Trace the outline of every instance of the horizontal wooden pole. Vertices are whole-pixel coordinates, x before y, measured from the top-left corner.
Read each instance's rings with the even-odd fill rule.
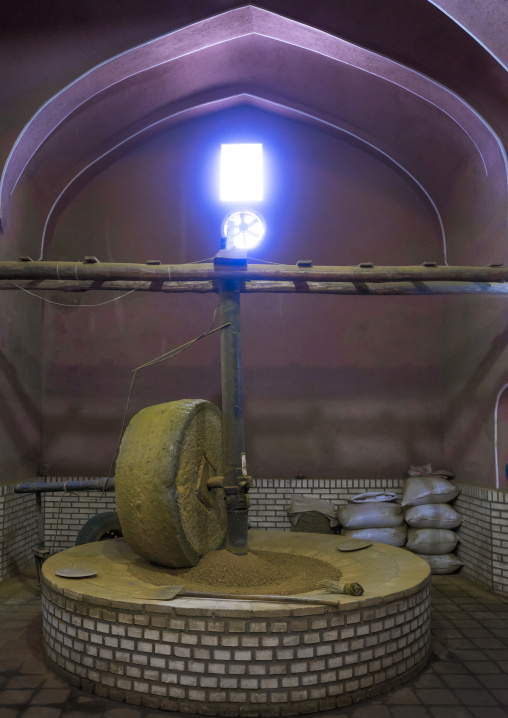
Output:
[[[344,282],[287,282],[265,281],[246,281],[239,286],[242,293],[272,293],[358,295],[376,296],[397,295],[448,295],[471,294],[508,295],[508,284],[502,283],[444,282],[440,281],[426,282],[388,282],[384,283]],[[93,281],[51,280],[18,280],[15,284],[8,280],[0,280],[0,291],[22,289],[29,291],[59,291],[69,293],[79,293],[97,290],[102,291],[124,291],[178,293],[192,292],[197,293],[207,293],[218,292],[217,283],[208,281],[180,282],[141,282],[120,280],[100,282]]]
[[[211,281],[217,279],[231,279],[308,282],[365,282],[369,283],[411,281],[430,282],[438,281],[495,282],[508,282],[508,268],[502,267],[442,266],[437,267],[419,266],[383,266],[370,268],[347,266],[331,266],[299,267],[295,265],[275,264],[250,264],[238,267],[208,263],[165,265],[119,263],[108,263],[15,261],[17,262],[0,262],[0,279],[25,280],[72,280],[105,282],[114,280],[131,281],[179,282],[184,281]]]

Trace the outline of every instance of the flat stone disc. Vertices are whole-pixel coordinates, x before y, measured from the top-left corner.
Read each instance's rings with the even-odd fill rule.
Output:
[[[133,417],[124,434],[116,466],[115,484],[117,508],[124,538],[136,553],[152,562],[174,568],[195,566],[203,555],[220,547],[225,538],[227,523],[223,489],[207,490],[207,478],[222,475],[222,443],[220,410],[210,402],[203,400],[181,400],[145,408]]]
[[[70,567],[68,568],[62,568],[55,571],[55,575],[66,578],[71,578],[75,579],[84,578],[88,578],[96,576],[97,572],[95,570],[84,568]]]
[[[343,552],[347,552],[354,551],[366,548],[372,546],[372,542],[368,540],[364,539],[348,539],[342,543],[337,547],[339,551]]]

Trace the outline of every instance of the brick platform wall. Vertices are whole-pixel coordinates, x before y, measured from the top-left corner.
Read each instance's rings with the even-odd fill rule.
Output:
[[[429,653],[430,619],[429,582],[428,578],[420,586],[383,599],[372,599],[344,604],[337,610],[322,606],[264,609],[239,609],[223,607],[188,608],[163,604],[144,604],[85,597],[68,589],[60,590],[46,582],[43,586],[43,629],[47,657],[53,669],[74,685],[99,695],[134,704],[182,712],[235,717],[286,716],[328,710],[349,704],[386,690],[412,677],[425,665]]]

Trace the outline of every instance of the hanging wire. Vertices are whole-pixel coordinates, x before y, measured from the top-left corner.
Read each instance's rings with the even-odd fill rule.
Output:
[[[79,498],[79,495],[74,492],[67,490],[64,485],[64,490],[60,498],[58,505],[56,521],[53,540],[50,552],[51,556],[53,554],[56,542],[60,520],[60,516],[62,505],[63,499],[67,496],[74,496]]]
[[[216,317],[219,307],[217,306],[214,311],[210,328],[198,336],[191,340],[139,366],[132,370],[132,377],[130,383],[120,431],[118,440],[108,474],[108,478],[112,477],[113,467],[117,458],[121,442],[126,421],[134,381],[139,370],[149,367],[168,360],[176,356],[190,347],[200,340],[230,325],[230,321],[215,328],[214,326]]]
[[[275,265],[278,264],[278,263],[265,260],[257,258],[249,257],[248,255],[247,259],[258,262],[262,263]]]
[[[112,299],[94,304],[71,304],[54,301],[41,296],[19,285],[12,280],[7,280],[19,289],[30,295],[35,297],[47,303],[60,306],[77,308],[80,307],[96,307],[105,305],[119,300],[124,298],[137,291],[141,287],[138,287]],[[147,281],[140,286],[150,283]]]
[[[140,286],[112,299],[94,304],[72,304],[60,302],[48,299],[37,294],[23,287],[12,280],[8,280],[9,282],[22,291],[43,301],[50,304],[60,306],[77,308],[78,307],[96,307],[105,305],[122,299],[137,291],[143,286],[149,283],[149,281],[143,282]],[[206,263],[212,261],[215,257],[206,258],[189,262],[189,264],[200,263]],[[78,266],[76,265],[76,271]]]

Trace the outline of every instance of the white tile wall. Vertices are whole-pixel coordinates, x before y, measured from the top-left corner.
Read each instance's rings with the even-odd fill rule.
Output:
[[[0,490],[0,581],[12,575],[26,567],[33,559],[33,549],[36,544],[36,526],[35,497],[31,495],[15,495],[12,486],[2,486]]]
[[[463,571],[469,576],[499,593],[508,594],[508,491],[455,483],[461,487],[461,492],[453,506],[463,516],[464,522],[458,530],[460,541],[456,552],[464,563]]]
[[[402,497],[403,479],[366,480],[358,479],[343,480],[339,479],[296,479],[257,479],[254,486],[250,492],[251,507],[249,513],[252,528],[262,528],[267,529],[276,528],[290,530],[290,525],[287,510],[295,494],[314,500],[318,499],[329,502],[337,506],[347,503],[348,499],[360,493],[385,490],[393,492]]]
[[[458,532],[461,539],[456,552],[465,564],[462,570],[472,578],[498,592],[508,595],[508,491],[489,489],[455,482],[463,490],[453,505],[463,515],[464,521]],[[312,479],[258,479],[250,492],[251,502],[249,517],[253,528],[276,528],[289,531],[290,523],[286,509],[295,494],[328,501],[336,505],[344,504],[354,495],[368,491],[385,490],[402,495],[403,479],[368,480]],[[25,567],[32,559],[32,551],[36,544],[35,495],[15,495],[12,487],[0,487],[0,580]],[[86,492],[71,494],[58,492],[43,494],[46,532],[44,538],[52,553],[74,545],[76,535],[84,523],[97,513],[115,510],[114,493]],[[85,478],[68,477],[74,481]]]

